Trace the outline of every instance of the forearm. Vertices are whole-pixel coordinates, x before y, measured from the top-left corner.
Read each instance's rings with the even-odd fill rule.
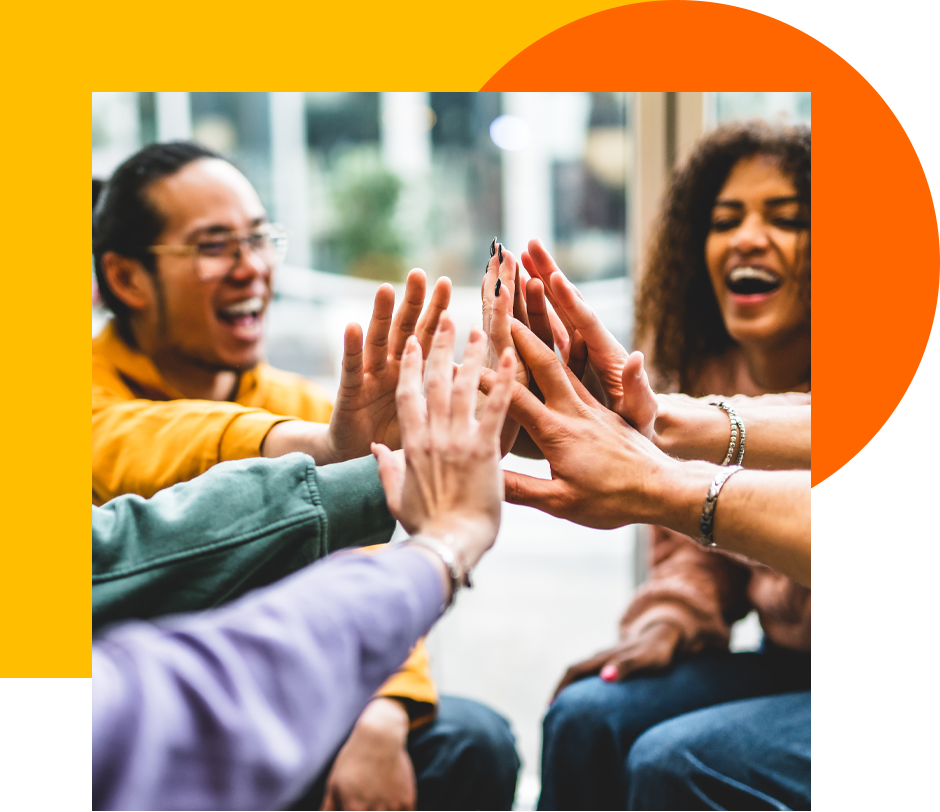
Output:
[[[733,405],[745,427],[746,439],[743,463],[747,468],[774,470],[809,469],[811,460],[811,407],[807,405],[769,405],[750,398],[734,398]],[[660,410],[655,423],[655,442],[663,450],[675,457],[704,460],[718,464],[722,462],[728,450],[731,433],[730,419],[725,411],[704,401],[695,401],[684,396],[658,395]]]
[[[163,490],[148,500],[127,494],[92,510],[92,629],[119,620],[211,608],[259,586],[266,585],[342,547],[369,545],[389,540],[395,523],[388,511],[375,462],[369,457],[319,469],[307,455],[294,454],[275,460],[244,460],[220,464],[189,482]]]
[[[720,492],[714,515],[713,534],[717,547],[739,553],[778,570],[804,586],[810,587],[811,564],[810,471],[740,471],[727,480]],[[656,509],[652,522],[699,539],[703,503],[710,486],[721,468],[704,462],[677,462],[665,469],[654,485]]]
[[[261,456],[271,458],[279,457],[297,451],[304,453],[313,458],[318,465],[327,465],[338,461],[330,445],[329,425],[296,420],[292,420],[276,424],[270,428],[261,445]]]
[[[277,808],[290,800],[324,767],[380,684],[398,667],[418,638],[427,632],[443,607],[442,567],[413,550],[393,550],[372,557],[350,556],[319,564],[225,608],[198,616],[176,618],[159,627],[139,624],[117,628],[93,647],[93,808]]]

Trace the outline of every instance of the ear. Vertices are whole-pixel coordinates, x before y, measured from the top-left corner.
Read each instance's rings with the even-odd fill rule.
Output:
[[[130,310],[139,311],[148,309],[155,301],[155,290],[153,277],[138,260],[128,258],[114,252],[105,252],[101,259],[105,276],[112,291]]]

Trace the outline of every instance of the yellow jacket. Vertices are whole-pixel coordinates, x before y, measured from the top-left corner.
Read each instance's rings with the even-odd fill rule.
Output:
[[[273,424],[293,419],[328,423],[333,406],[321,388],[303,377],[262,364],[243,374],[233,403],[188,399],[168,383],[147,356],[125,344],[111,322],[92,341],[92,502],[97,506],[121,494],[133,493],[148,497],[162,489],[200,475],[219,462],[258,456],[262,441]],[[403,699],[414,726],[430,719],[436,711],[437,693],[430,676],[428,658],[423,641],[419,641],[405,665],[380,688],[378,695]]]

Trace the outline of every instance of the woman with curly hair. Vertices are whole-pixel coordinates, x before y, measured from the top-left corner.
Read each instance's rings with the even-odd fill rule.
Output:
[[[687,537],[662,528],[652,528],[650,575],[621,618],[618,644],[568,668],[544,722],[541,809],[710,809],[810,808],[810,590],[757,562],[707,549]],[[806,392],[810,391],[810,130],[753,123],[721,127],[704,138],[670,185],[637,302],[637,344],[647,350],[655,388],[696,396]],[[729,652],[731,623],[756,609],[765,635],[759,652]],[[781,402],[808,401],[809,395],[786,395]]]

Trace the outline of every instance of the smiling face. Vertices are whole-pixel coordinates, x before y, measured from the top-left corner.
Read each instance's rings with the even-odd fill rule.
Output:
[[[810,228],[808,202],[799,200],[792,179],[782,172],[776,159],[768,156],[757,156],[739,160],[732,169],[715,202],[705,248],[706,264],[728,333],[741,345],[782,345],[798,336],[808,335],[810,328],[809,267],[808,251]]]
[[[195,257],[190,254],[162,254],[157,257],[157,286],[159,294],[158,336],[154,354],[163,362],[180,369],[188,367],[207,371],[243,370],[253,368],[261,359],[263,315],[272,293],[272,269],[243,243],[240,255],[227,275],[210,281],[200,280],[195,271]],[[174,246],[193,246],[233,232],[242,235],[268,221],[264,209],[253,187],[237,169],[226,161],[215,159],[201,159],[190,163],[174,174],[155,181],[145,193],[163,216],[167,224],[155,244]]]

